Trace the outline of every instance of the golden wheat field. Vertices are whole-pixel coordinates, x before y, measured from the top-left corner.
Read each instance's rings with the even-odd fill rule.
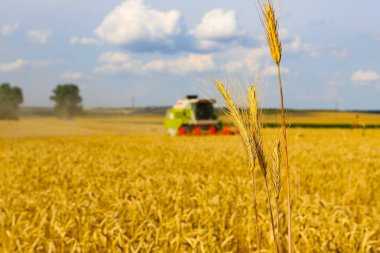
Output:
[[[239,136],[170,137],[165,135],[160,120],[155,118],[113,119],[80,119],[63,123],[54,119],[27,118],[16,122],[0,122],[0,252],[253,252],[257,249],[255,237],[250,179],[242,145]],[[380,130],[350,129],[289,129],[289,155],[293,208],[293,243],[295,252],[380,252]],[[272,240],[264,191],[259,190],[263,187],[262,176],[257,171],[258,206],[262,240],[262,252],[273,252]],[[281,233],[286,236],[286,219],[281,215]],[[273,136],[278,129],[264,129],[264,136]],[[281,244],[286,245],[284,236]]]

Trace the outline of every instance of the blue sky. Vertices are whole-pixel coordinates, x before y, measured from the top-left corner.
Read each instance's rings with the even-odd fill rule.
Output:
[[[260,80],[261,102],[267,107],[278,107],[278,93],[273,64],[268,54],[254,1],[221,1],[130,0],[126,1],[106,0],[91,1],[53,0],[37,0],[31,1],[19,0],[7,1],[1,0],[0,17],[0,82],[9,82],[23,88],[26,105],[51,106],[49,99],[52,89],[59,83],[77,83],[80,87],[85,107],[103,106],[112,107],[129,107],[134,96],[137,106],[170,105],[186,94],[207,90],[205,94],[216,93],[209,78],[224,80],[229,77],[244,81]],[[286,103],[289,108],[316,108],[331,109],[337,106],[341,109],[380,109],[380,18],[378,14],[380,2],[375,0],[338,0],[334,1],[318,0],[290,0],[282,2],[281,17],[281,34],[284,48],[282,64],[283,68]]]

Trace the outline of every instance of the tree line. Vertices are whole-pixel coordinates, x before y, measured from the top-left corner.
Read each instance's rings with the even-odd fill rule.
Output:
[[[81,106],[82,98],[80,95],[80,90],[76,84],[58,84],[52,92],[50,99],[55,103],[54,110],[57,116],[64,118],[71,118],[81,113],[83,109],[82,104]],[[0,119],[4,119],[17,120],[19,117],[19,106],[23,103],[24,99],[22,89],[16,86],[12,86],[11,84],[7,83],[2,83],[0,86]]]

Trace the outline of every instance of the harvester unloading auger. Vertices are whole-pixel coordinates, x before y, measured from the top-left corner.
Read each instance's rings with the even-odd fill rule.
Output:
[[[222,123],[218,119],[214,106],[216,100],[208,99],[200,99],[195,95],[188,95],[183,99],[179,100],[172,108],[167,111],[165,122],[165,127],[169,135],[175,136],[176,135],[209,135],[222,134],[229,135],[236,133],[227,125],[222,126]]]

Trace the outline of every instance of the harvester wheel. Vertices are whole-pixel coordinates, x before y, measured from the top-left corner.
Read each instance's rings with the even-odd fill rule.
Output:
[[[209,134],[211,135],[215,135],[217,132],[216,127],[214,126],[210,126],[209,130]]]
[[[184,127],[180,127],[178,130],[179,135],[185,135],[186,133],[186,129]]]
[[[233,133],[233,132],[230,127],[226,125],[226,126],[223,127],[223,134],[226,135],[232,135]]]
[[[194,131],[193,129],[193,134],[196,135],[201,135],[201,130],[199,126],[195,126]]]

